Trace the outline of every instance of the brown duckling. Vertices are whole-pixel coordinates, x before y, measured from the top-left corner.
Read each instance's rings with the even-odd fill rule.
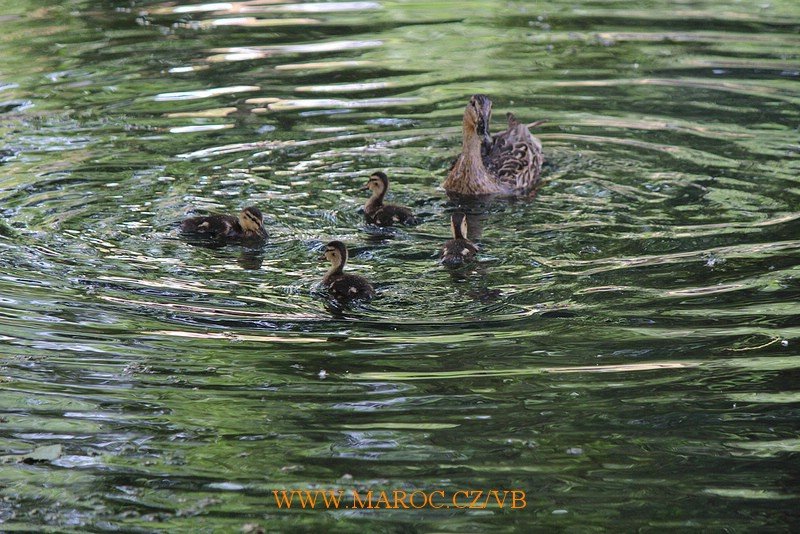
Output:
[[[451,215],[451,229],[453,238],[445,242],[442,249],[441,260],[441,264],[451,267],[456,267],[474,260],[478,250],[476,246],[466,237],[468,234],[468,227],[467,218],[464,213],[456,212]]]
[[[365,217],[367,223],[379,226],[391,226],[395,224],[416,224],[416,220],[410,209],[406,207],[389,204],[384,204],[383,200],[389,188],[389,180],[385,173],[378,171],[371,175],[365,188],[371,190],[373,195],[369,198],[364,207]]]
[[[462,123],[463,131],[462,152],[453,164],[443,185],[447,193],[466,196],[489,195],[514,196],[526,196],[532,193],[539,183],[543,159],[541,142],[530,133],[529,127],[538,126],[542,121],[528,125],[518,122],[514,115],[509,112],[507,130],[493,136],[489,133],[492,102],[487,96],[478,94],[472,96],[465,110]]]
[[[331,267],[323,278],[322,282],[328,289],[330,295],[340,301],[345,301],[363,299],[368,299],[374,296],[374,289],[367,279],[359,275],[342,273],[348,257],[347,248],[341,241],[330,241],[325,248],[324,258],[331,262]]]
[[[258,208],[252,206],[244,208],[237,217],[230,215],[217,215],[188,218],[181,223],[181,232],[219,240],[264,239],[268,236],[263,224],[263,214]]]

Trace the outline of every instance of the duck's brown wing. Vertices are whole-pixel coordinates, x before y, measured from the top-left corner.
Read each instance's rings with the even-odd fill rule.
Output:
[[[213,215],[213,216],[189,218],[182,222],[181,229],[183,233],[222,238],[238,234],[240,227],[237,218],[229,215]]]
[[[355,300],[368,299],[374,296],[374,290],[371,284],[365,278],[358,275],[345,274],[329,282],[329,293],[335,298],[339,300]]]
[[[372,215],[368,217],[368,221],[379,226],[392,226],[396,224],[411,225],[416,224],[416,220],[410,209],[402,206],[390,205],[385,205]]]
[[[470,241],[463,239],[452,239],[445,242],[442,249],[441,260],[441,264],[448,266],[457,266],[474,260],[478,250]]]
[[[485,166],[502,182],[519,193],[529,193],[538,183],[543,161],[541,142],[531,134],[526,125],[519,123],[513,114],[508,113],[508,129],[494,136],[492,145],[484,159]]]

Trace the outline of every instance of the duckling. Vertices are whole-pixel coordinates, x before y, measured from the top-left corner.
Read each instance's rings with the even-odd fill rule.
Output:
[[[468,228],[467,217],[462,213],[456,212],[451,215],[451,229],[453,238],[445,242],[442,249],[441,260],[441,264],[451,267],[456,267],[474,260],[478,250],[476,246],[466,237],[468,234]]]
[[[215,215],[203,217],[194,217],[184,220],[181,224],[181,232],[188,234],[193,234],[205,237],[221,240],[263,239],[267,238],[267,233],[263,225],[263,214],[258,208],[251,206],[243,209],[237,217],[230,215]]]
[[[389,180],[385,173],[378,171],[371,175],[364,189],[368,189],[372,191],[372,195],[368,200],[364,206],[365,218],[368,224],[373,224],[379,226],[391,226],[396,223],[403,224],[416,224],[416,220],[410,209],[406,207],[388,204],[384,204],[383,200],[389,188]]]
[[[367,279],[359,275],[342,273],[348,257],[347,248],[341,241],[330,241],[325,248],[324,259],[331,261],[331,267],[323,278],[322,283],[328,287],[329,294],[340,301],[345,301],[361,299],[368,299],[374,297],[374,289]]]
[[[443,185],[448,193],[467,196],[488,195],[515,196],[526,196],[531,194],[539,183],[543,159],[541,142],[529,132],[529,127],[537,126],[545,121],[540,121],[527,125],[520,123],[513,114],[507,113],[508,129],[491,137],[489,130],[492,103],[488,96],[477,94],[472,96],[464,112],[462,125],[463,133],[462,152],[453,164]]]

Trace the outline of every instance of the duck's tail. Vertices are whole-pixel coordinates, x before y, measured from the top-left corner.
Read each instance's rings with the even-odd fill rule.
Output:
[[[514,114],[510,112],[506,113],[508,124],[509,129],[514,127],[518,125],[520,123],[519,122]]]
[[[458,254],[446,253],[441,258],[440,262],[443,266],[453,268],[458,267],[464,265],[464,258]]]
[[[506,114],[508,122],[508,127],[513,128],[521,123],[519,121],[513,113],[510,112]],[[529,129],[537,128],[543,124],[549,122],[548,119],[544,119],[533,122],[524,125]]]

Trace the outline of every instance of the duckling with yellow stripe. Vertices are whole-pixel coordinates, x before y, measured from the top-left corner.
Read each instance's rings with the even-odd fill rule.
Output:
[[[324,258],[331,263],[331,267],[322,279],[322,283],[326,286],[330,295],[338,301],[367,300],[373,297],[375,293],[373,287],[367,279],[362,276],[353,274],[345,274],[343,270],[349,257],[345,244],[340,241],[331,241],[325,245]]]
[[[383,201],[389,187],[389,181],[388,176],[384,173],[379,171],[372,174],[364,188],[372,191],[372,195],[367,201],[364,207],[365,218],[367,223],[379,226],[392,226],[396,224],[411,225],[416,224],[416,220],[411,210],[407,207],[390,204],[384,204]]]
[[[477,246],[467,238],[468,234],[468,224],[466,214],[457,212],[451,215],[451,230],[453,238],[445,242],[442,249],[441,258],[441,263],[446,266],[451,267],[457,267],[474,260],[477,254],[478,250]]]
[[[260,240],[266,239],[267,233],[263,225],[263,214],[258,208],[251,206],[245,208],[236,216],[222,214],[188,218],[181,223],[181,231],[185,234],[208,238],[221,241]]]

